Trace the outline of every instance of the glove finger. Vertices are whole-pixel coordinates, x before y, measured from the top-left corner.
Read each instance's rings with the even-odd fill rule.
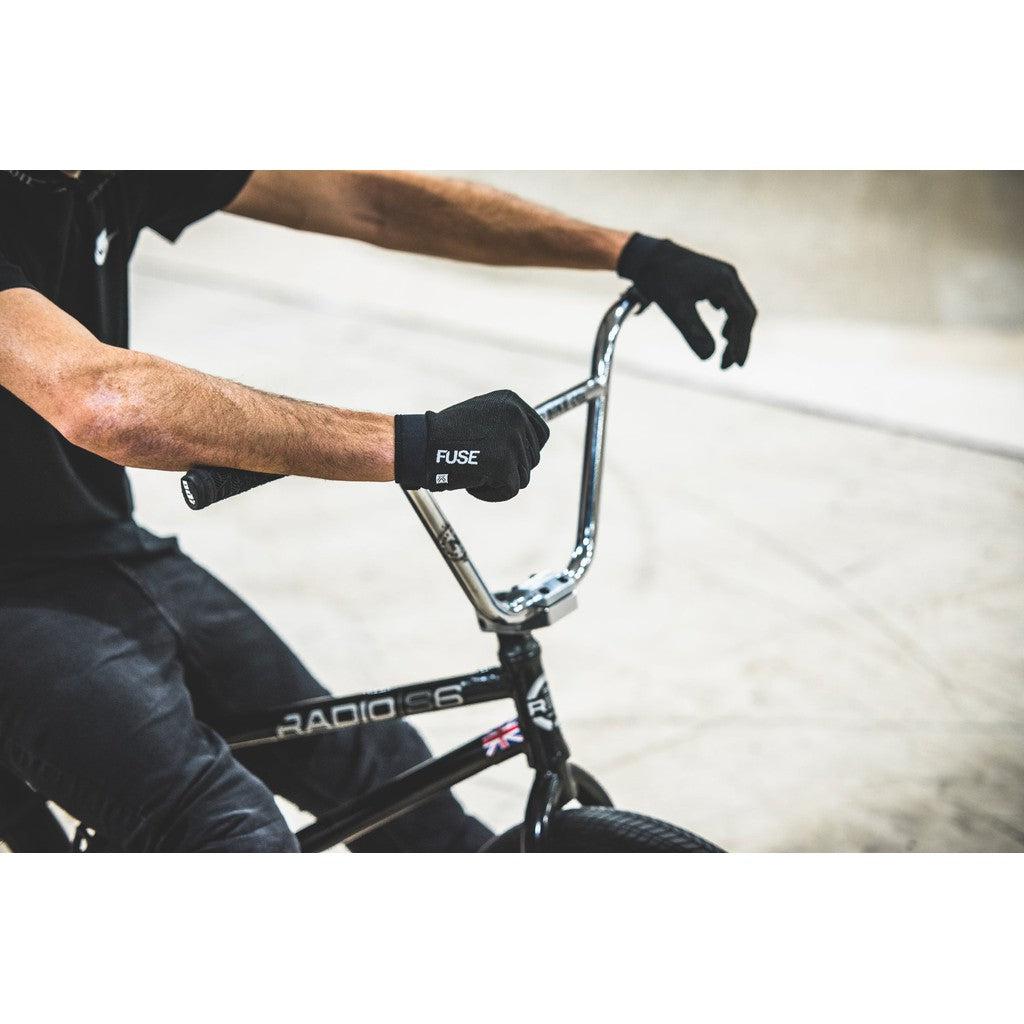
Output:
[[[741,324],[745,324],[748,330],[752,328],[757,316],[757,310],[749,294],[737,276],[734,282],[733,287],[724,307],[730,318],[735,317],[739,319]]]
[[[520,489],[525,489],[529,484],[532,465],[537,463],[531,463],[531,458],[529,450],[530,442],[529,432],[518,436],[516,445],[517,455],[514,467],[514,473],[518,478]]]
[[[709,295],[709,299],[715,307],[726,311],[726,321],[722,331],[727,344],[722,356],[722,369],[726,369],[734,363],[742,365],[749,349],[750,334],[756,314],[756,308],[734,269],[730,267],[727,273],[719,278]]]
[[[523,446],[523,452],[526,463],[531,470],[539,464],[540,458],[540,446],[532,431],[528,431],[522,436]]]
[[[758,312],[749,295],[737,277],[735,281],[735,291],[727,307],[727,319],[723,329],[723,336],[727,341],[727,346],[723,355],[722,368],[725,369],[734,363],[741,366],[745,363],[749,350],[752,329]]]
[[[519,488],[513,485],[503,485],[498,486],[488,485],[475,488],[469,488],[467,492],[473,497],[483,501],[494,503],[507,501],[514,497],[518,494]]]
[[[740,366],[744,365],[748,355],[751,337],[751,327],[749,321],[742,321],[738,317],[730,316],[723,329],[723,336],[728,342],[722,357],[722,370],[726,369],[735,363]]]
[[[547,424],[528,403],[519,396],[515,395],[518,405],[538,444],[542,448],[550,436],[550,429]]]
[[[550,436],[550,428],[546,421],[538,415],[532,407],[528,407],[528,419],[532,433],[535,438],[538,445],[538,451],[544,447]]]
[[[727,267],[723,273],[717,276],[712,285],[708,287],[706,296],[713,306],[718,309],[725,309],[727,313],[743,311],[749,314],[752,318],[756,316],[756,308],[750,296],[734,268]]]
[[[715,342],[696,309],[693,305],[682,304],[671,311],[667,309],[664,310],[697,356],[703,360],[708,359],[715,352]]]

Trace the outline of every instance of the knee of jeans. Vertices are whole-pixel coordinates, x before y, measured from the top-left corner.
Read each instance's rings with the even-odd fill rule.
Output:
[[[297,840],[285,821],[270,791],[264,783],[241,766],[226,750],[199,771],[157,822],[149,823],[151,848],[168,851],[281,852],[298,852]]]
[[[257,807],[242,805],[193,805],[186,814],[178,817],[163,831],[156,848],[164,851],[195,852],[299,852],[297,840],[270,796],[269,806]]]

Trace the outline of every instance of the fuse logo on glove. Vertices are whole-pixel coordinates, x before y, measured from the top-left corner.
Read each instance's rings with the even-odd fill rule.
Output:
[[[479,450],[446,450],[442,449],[437,451],[436,461],[437,465],[443,462],[450,465],[478,465]]]
[[[465,490],[474,497],[487,502],[506,501],[516,496],[528,483],[550,434],[547,424],[521,397],[509,390],[499,390],[458,403],[439,412],[428,411],[423,414],[400,414],[395,416],[394,469],[396,482],[405,489]]]

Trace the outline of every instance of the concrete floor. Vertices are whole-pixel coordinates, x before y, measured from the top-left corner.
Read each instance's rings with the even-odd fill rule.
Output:
[[[1022,222],[1021,176],[549,174],[477,175],[587,217],[667,234],[735,261],[763,311],[750,360],[741,374],[698,363],[655,309],[624,330],[613,394],[599,554],[576,614],[540,636],[557,706],[576,758],[601,777],[618,804],[682,823],[735,850],[1024,850],[1024,416],[1024,253],[1007,224]],[[221,215],[195,227],[173,248],[153,236],[140,244],[134,281],[135,346],[275,391],[356,407],[412,412],[504,386],[538,401],[585,375],[594,325],[620,285],[610,275],[466,267],[310,237]],[[287,480],[197,515],[186,511],[170,474],[134,472],[140,517],[152,530],[179,533],[185,548],[252,601],[331,689],[340,693],[451,674],[494,663],[493,648],[396,487]],[[573,535],[582,415],[559,421],[531,488],[509,506],[487,506],[457,494],[444,504],[487,580],[504,585],[565,559]],[[528,777],[518,761],[460,786],[465,801],[492,826],[508,826],[521,814]],[[503,705],[417,719],[436,748],[452,745],[508,716]]]

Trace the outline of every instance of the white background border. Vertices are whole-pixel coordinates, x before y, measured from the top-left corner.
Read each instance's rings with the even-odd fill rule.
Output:
[[[1019,36],[1007,3],[801,2],[627,3],[519,0],[514,5],[460,2],[327,4],[302,1],[273,4],[180,0],[171,7],[103,2],[10,4],[3,14],[5,109],[0,149],[13,158],[28,147],[43,166],[64,166],[58,155],[85,167],[366,166],[512,168],[747,168],[1020,167]]]
[[[1021,859],[1014,856],[775,856],[719,858],[164,857],[4,858],[0,864],[0,944],[5,1020],[28,1022],[66,1014],[84,1021],[279,1020],[298,1017],[462,1022],[516,1017],[530,1021],[679,1019],[823,1021],[995,1021],[1019,1015]],[[535,3],[245,4],[204,2],[167,5],[97,3],[17,5],[3,13],[5,108],[0,150],[7,165],[78,167],[344,166],[590,168],[1020,167],[1019,37],[1005,4],[797,3]]]

